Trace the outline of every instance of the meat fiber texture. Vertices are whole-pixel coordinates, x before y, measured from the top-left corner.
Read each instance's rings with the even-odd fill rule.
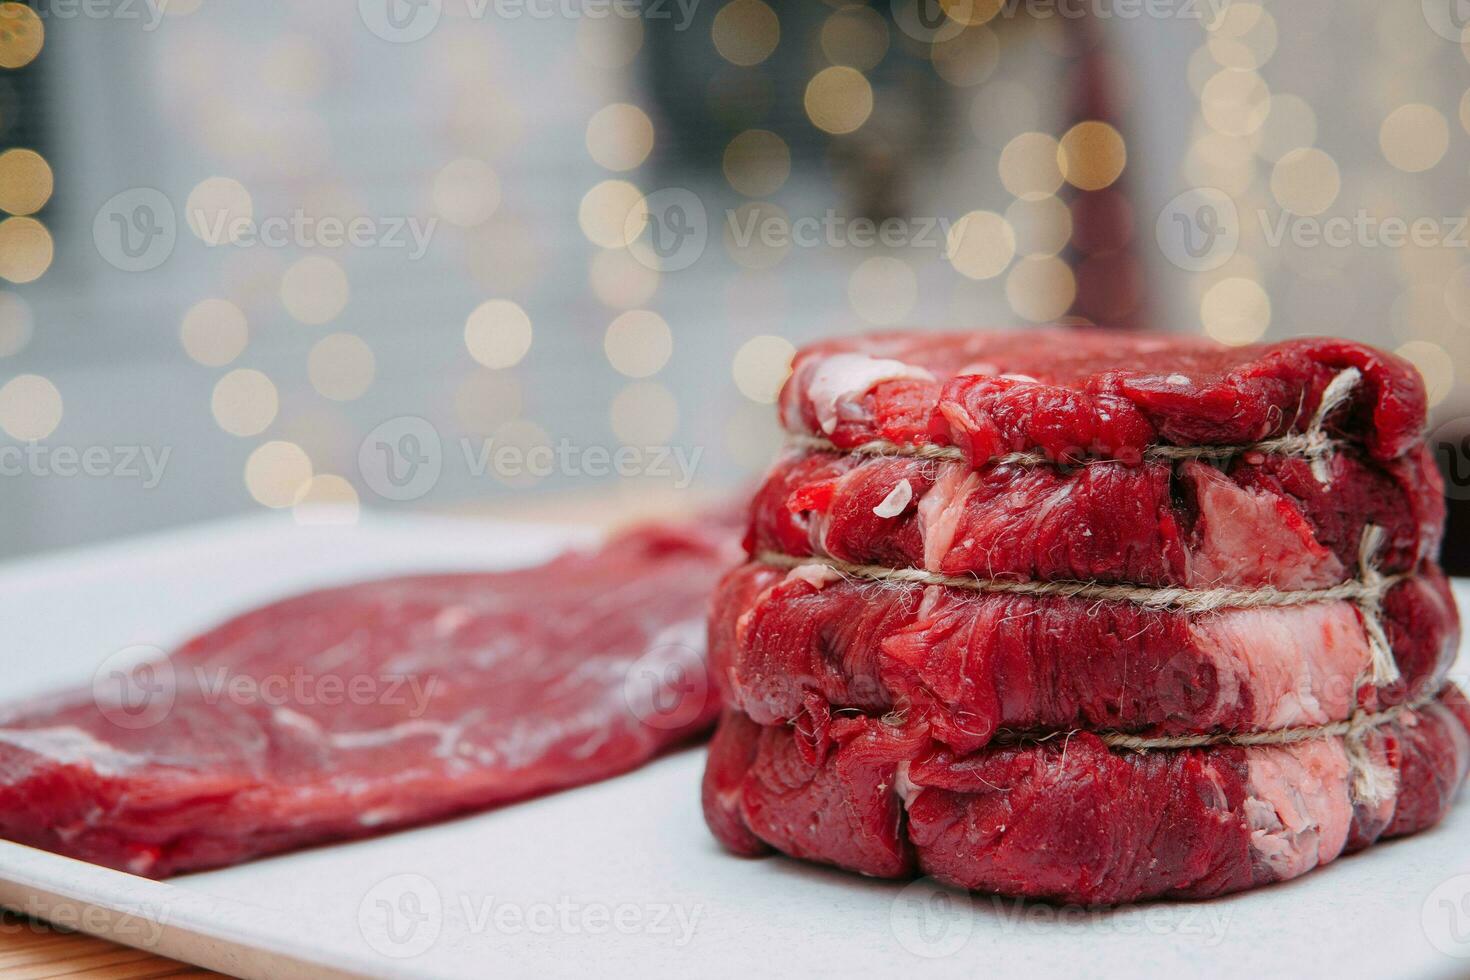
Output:
[[[431,575],[374,582],[306,594],[247,613],[189,642],[163,661],[142,666],[130,676],[131,701],[114,696],[112,683],[0,710],[0,837],[154,878],[225,865],[300,846],[372,834],[613,776],[707,729],[718,707],[706,683],[704,625],[711,587],[739,553],[734,528],[705,520],[700,527],[647,526],[624,533],[596,550],[569,553],[539,567],[500,573]]]
[[[1078,467],[1008,464],[976,470],[961,462],[789,450],[777,461],[753,499],[749,549],[829,557],[854,563],[922,568],[937,573],[1044,581],[1079,580],[1163,586],[1313,589],[1334,585],[1360,574],[1359,550],[1364,526],[1374,524],[1385,532],[1372,564],[1385,574],[1407,571],[1439,552],[1445,514],[1442,481],[1430,452],[1422,445],[1391,461],[1376,461],[1349,451],[1325,457],[1326,480],[1319,479],[1310,461],[1299,456],[1253,453],[1220,463],[1197,460],[1151,461],[1136,465],[1099,461]]]
[[[1470,766],[1470,707],[1453,688],[1438,700],[1370,731],[1364,750],[1395,777],[1392,795],[1373,804],[1355,802],[1348,746],[1340,736],[1280,746],[1224,746],[1139,753],[1112,750],[1090,733],[960,755],[870,718],[834,719],[829,740],[819,745],[788,726],[759,726],[734,710],[725,714],[711,748],[702,794],[708,823],[726,848],[753,856],[771,849],[878,877],[901,878],[923,873],[959,887],[1086,905],[1106,905],[1159,897],[1206,898],[1292,878],[1381,839],[1416,833],[1440,820],[1450,805]]]
[[[1333,413],[1328,433],[1362,448],[1372,460],[1388,460],[1402,455],[1420,442],[1427,403],[1421,378],[1408,362],[1370,347],[1337,339],[1315,338],[1232,348],[1202,338],[1054,328],[1009,332],[893,333],[844,338],[809,347],[798,354],[780,400],[783,425],[790,431],[820,436],[845,449],[878,439],[906,445],[956,446],[976,467],[1009,452],[1040,452],[1056,460],[1099,457],[1141,462],[1149,445],[1240,445],[1305,431],[1333,377],[1350,368],[1361,373],[1344,406]]]
[[[845,580],[814,564],[789,571],[751,562],[730,573],[717,590],[710,630],[710,667],[727,703],[761,724],[791,723],[808,730],[821,729],[828,714],[857,711],[873,716],[890,715],[959,751],[978,750],[1002,730],[1117,730],[1154,735],[1255,731],[1326,724],[1415,699],[1438,690],[1458,648],[1458,618],[1447,580],[1432,564],[1387,592],[1379,615],[1402,680],[1378,689],[1363,680],[1372,658],[1359,608],[1347,601],[1195,613],[1064,596],[980,595],[945,586],[897,585]]]

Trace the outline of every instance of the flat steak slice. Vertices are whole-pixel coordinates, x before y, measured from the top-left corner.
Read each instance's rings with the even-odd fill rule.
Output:
[[[737,556],[734,528],[706,521],[699,527],[648,526],[624,533],[596,550],[569,553],[539,567],[499,573],[432,575],[373,582],[302,595],[247,613],[189,642],[163,662],[146,664],[125,677],[114,698],[112,683],[0,710],[0,836],[152,878],[225,865],[290,848],[377,833],[613,776],[706,729],[718,709],[704,676],[704,624],[711,587]]]
[[[822,437],[845,449],[875,440],[956,447],[977,467],[1005,453],[1036,451],[1060,460],[1081,456],[1141,459],[1146,448],[1159,443],[1188,446],[1245,444],[1306,430],[1330,382],[1347,369],[1360,374],[1346,402],[1331,414],[1329,433],[1364,448],[1374,459],[1396,458],[1419,442],[1427,401],[1421,377],[1407,361],[1364,345],[1326,337],[1231,348],[1197,337],[1059,328],[1039,328],[1012,332],[890,333],[843,338],[808,347],[798,354],[780,400],[782,422],[789,431]]]
[[[712,746],[703,795],[708,822],[721,842],[738,854],[754,855],[772,849],[879,877],[904,877],[921,872],[961,887],[1089,905],[1119,903],[1154,897],[1205,898],[1295,877],[1383,838],[1412,834],[1436,823],[1447,811],[1470,766],[1470,707],[1453,688],[1439,700],[1372,731],[1365,743],[1374,760],[1395,772],[1396,791],[1376,804],[1355,803],[1345,740],[1332,737],[1279,746],[1113,752],[1090,733],[964,755],[930,747],[871,718],[839,719],[832,743],[815,757],[788,726],[763,727],[727,711]]]
[[[1437,691],[1458,649],[1458,618],[1446,578],[1431,563],[1387,592],[1379,616],[1403,679],[1377,690],[1363,682],[1371,656],[1359,609],[1347,601],[1193,614],[1064,596],[980,595],[942,586],[897,585],[845,580],[815,564],[788,571],[752,562],[733,570],[717,589],[710,628],[710,662],[727,702],[762,725],[792,722],[809,737],[820,738],[827,711],[901,715],[905,726],[927,728],[934,739],[965,752],[982,747],[1001,729],[1103,729],[1175,734],[1299,727],[1345,720],[1359,707],[1371,711]]]

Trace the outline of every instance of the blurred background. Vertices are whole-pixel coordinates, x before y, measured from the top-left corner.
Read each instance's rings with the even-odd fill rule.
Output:
[[[45,0],[0,3],[0,547],[6,557],[265,508],[304,522],[358,520],[362,508],[555,515],[567,499],[658,510],[715,498],[757,476],[779,443],[772,402],[795,346],[823,335],[883,328],[1009,326],[1067,319],[1206,334],[1228,344],[1330,332],[1397,350],[1425,374],[1453,504],[1470,499],[1470,236],[1465,192],[1470,131],[1470,36],[1457,0],[1381,4],[1360,0],[915,0],[781,3],[758,0]],[[1470,571],[1464,510],[1450,530],[1451,565]]]

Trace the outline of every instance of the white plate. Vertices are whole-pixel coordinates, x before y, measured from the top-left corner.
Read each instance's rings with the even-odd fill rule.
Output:
[[[365,841],[305,851],[160,884],[0,841],[0,904],[235,975],[278,978],[351,974],[462,977],[505,975],[681,977],[832,973],[1003,977],[1184,975],[1191,976],[1452,977],[1470,973],[1470,807],[1460,806],[1440,828],[1411,839],[1381,845],[1297,881],[1213,902],[1151,904],[1096,914],[874,881],[781,859],[741,860],[721,854],[703,825],[697,798],[702,752],[690,749],[618,779],[463,819]],[[114,649],[140,642],[167,645],[235,610],[302,588],[390,572],[535,561],[573,535],[546,527],[373,518],[354,529],[302,528],[270,519],[233,522],[0,568],[0,618],[15,645],[6,695],[87,681],[93,666]]]

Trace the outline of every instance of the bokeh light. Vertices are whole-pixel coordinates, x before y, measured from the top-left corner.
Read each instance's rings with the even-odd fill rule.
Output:
[[[598,110],[589,121],[586,132],[586,145],[593,160],[606,169],[617,171],[632,170],[641,165],[652,151],[654,140],[654,127],[647,114],[639,107],[625,103],[615,103]]]
[[[869,82],[858,70],[844,66],[831,66],[817,73],[808,84],[805,92],[804,103],[808,117],[815,126],[826,132],[837,135],[851,133],[862,127],[872,113],[874,97]]]
[[[737,351],[732,362],[732,373],[736,386],[742,395],[751,401],[762,404],[773,404],[790,371],[791,364],[796,352],[795,346],[788,339],[773,335],[760,335],[744,342]]]
[[[254,369],[236,369],[226,374],[217,381],[212,393],[211,410],[216,423],[227,433],[243,437],[257,435],[269,427],[276,418],[279,408],[279,396],[275,385],[266,374]]]
[[[0,427],[12,438],[22,441],[34,441],[44,439],[51,435],[60,424],[64,410],[63,398],[55,384],[47,378],[32,374],[23,374],[13,378],[0,387]]]
[[[1017,246],[1016,234],[1008,221],[1000,215],[987,211],[972,211],[961,217],[948,231],[946,255],[956,271],[971,279],[988,279],[997,276],[1007,268],[1016,254]]]
[[[604,339],[604,349],[609,362],[619,373],[632,378],[644,378],[654,375],[663,368],[672,355],[673,343],[672,333],[666,321],[656,313],[646,310],[632,310],[617,317],[608,327]]]
[[[308,488],[313,476],[313,466],[307,453],[297,444],[287,441],[276,440],[267,442],[256,448],[247,459],[244,470],[245,484],[250,495],[260,504],[275,509],[283,509],[294,505]]]
[[[210,298],[198,302],[187,311],[181,321],[180,334],[182,344],[189,357],[201,364],[214,367],[222,366],[236,359],[246,347],[249,335],[247,319],[240,307],[226,299]]]
[[[334,259],[322,256],[306,256],[288,268],[282,278],[280,289],[280,298],[288,313],[302,324],[317,325],[327,323],[341,313],[348,301],[350,292],[346,273]]]
[[[492,299],[481,304],[468,315],[464,330],[465,344],[472,357],[486,367],[498,369],[511,367],[519,363],[529,351],[533,340],[533,328],[531,320],[523,308],[513,301],[502,299]]]
[[[352,333],[340,332],[328,335],[314,344],[308,355],[308,375],[314,389],[325,398],[335,401],[350,401],[360,397],[371,385],[375,377],[376,363],[373,351],[363,339]]]
[[[15,215],[29,215],[41,209],[51,197],[54,185],[54,177],[49,165],[41,155],[30,149],[11,149],[0,154],[0,209]]]

